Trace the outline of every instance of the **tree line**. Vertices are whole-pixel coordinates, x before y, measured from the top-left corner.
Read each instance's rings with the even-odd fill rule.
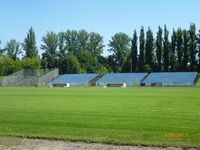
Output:
[[[29,30],[22,44],[15,39],[8,40],[3,48],[0,47],[0,76],[7,75],[16,71],[23,69],[50,68],[48,69],[59,68],[61,74],[68,73],[97,73],[104,74],[108,72],[145,72],[158,71],[156,72],[165,71],[165,72],[172,71],[200,71],[200,31],[197,30],[195,24],[191,24],[189,29],[173,29],[171,35],[166,25],[163,28],[159,26],[155,37],[150,27],[149,26],[146,32],[142,26],[138,34],[135,29],[131,38],[125,33],[117,33],[113,36],[111,38],[108,45],[108,56],[103,56],[103,51],[105,47],[103,37],[98,33],[92,32],[88,32],[84,30],[77,31],[75,30],[68,30],[65,32],[56,33],[52,32],[47,32],[42,38],[42,43],[39,48],[36,45],[36,38],[35,33],[32,27]],[[39,50],[43,50],[41,56],[38,55]]]

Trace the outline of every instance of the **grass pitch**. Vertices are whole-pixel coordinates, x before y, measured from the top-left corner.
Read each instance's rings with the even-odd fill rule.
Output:
[[[183,88],[163,87],[161,88],[74,88],[0,88],[0,136],[14,136],[38,138],[57,139],[75,141],[94,142],[116,144],[143,145],[154,146],[170,146],[193,147],[200,147],[200,88]]]

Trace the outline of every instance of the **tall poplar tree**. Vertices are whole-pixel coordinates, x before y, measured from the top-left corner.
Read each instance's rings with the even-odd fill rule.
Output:
[[[194,71],[196,67],[196,53],[197,55],[196,46],[196,29],[195,24],[192,24],[191,23],[189,32],[190,36],[189,48],[190,52],[189,51],[190,59],[190,71]]]
[[[131,64],[132,68],[131,66],[132,70],[131,71],[133,72],[137,70],[137,64],[138,60],[137,53],[138,52],[137,45],[137,39],[138,39],[136,30],[134,30],[134,32],[132,42],[131,51],[132,65]]]
[[[181,71],[182,71],[182,66],[183,52],[183,48],[182,43],[183,45],[182,31],[180,27],[177,31],[177,61],[178,69],[176,70]]]
[[[153,61],[154,53],[153,55],[154,45],[154,40],[152,30],[151,31],[150,27],[148,27],[148,30],[146,34],[146,38],[145,51],[145,64],[150,66],[151,68],[152,70],[153,68],[153,64],[154,66]]]
[[[157,66],[158,71],[161,71],[162,70],[162,66],[163,52],[163,42],[162,33],[162,29],[159,25],[158,29],[156,41],[156,52]]]
[[[169,31],[167,29],[166,24],[164,27],[164,43],[163,41],[164,49],[163,57],[164,59],[164,71],[168,71],[169,69],[169,64],[170,66],[169,62],[170,64],[169,59],[170,47],[169,38],[168,40]]]
[[[175,30],[173,28],[173,32],[171,38],[171,44],[170,59],[170,63],[171,67],[170,65],[170,71],[176,71],[177,64],[176,57],[176,53],[177,39],[177,35]]]
[[[140,44],[139,49],[139,62],[138,67],[139,65],[139,71],[143,71],[144,63],[145,65],[145,38],[144,27],[141,27],[139,41]]]
[[[187,71],[188,67],[189,55],[189,36],[188,31],[184,30],[183,31],[183,56],[182,67],[183,71]]]

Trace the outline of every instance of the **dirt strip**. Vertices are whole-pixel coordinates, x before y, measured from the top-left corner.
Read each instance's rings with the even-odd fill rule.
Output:
[[[182,148],[175,148],[171,147],[167,148],[149,147],[135,146],[118,146],[114,145],[98,144],[90,144],[79,142],[75,142],[55,141],[51,140],[31,139],[18,138],[8,137],[0,137],[0,150],[182,150]]]

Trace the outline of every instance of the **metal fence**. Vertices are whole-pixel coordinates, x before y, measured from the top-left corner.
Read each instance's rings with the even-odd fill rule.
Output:
[[[24,70],[20,70],[22,71],[19,71],[10,75],[3,78],[3,80],[2,85],[5,86],[14,86],[17,82],[18,81],[23,80],[24,76]]]
[[[2,86],[33,86],[44,85],[49,84],[46,82],[49,82],[59,75],[59,70],[57,69],[52,70],[46,69],[25,69],[12,74],[3,78]]]
[[[0,77],[0,86],[2,86],[3,78],[5,77],[1,76]]]
[[[38,81],[38,85],[41,86],[45,86],[49,83],[54,79],[59,76],[59,69],[56,69],[52,71],[43,76],[39,77]]]

